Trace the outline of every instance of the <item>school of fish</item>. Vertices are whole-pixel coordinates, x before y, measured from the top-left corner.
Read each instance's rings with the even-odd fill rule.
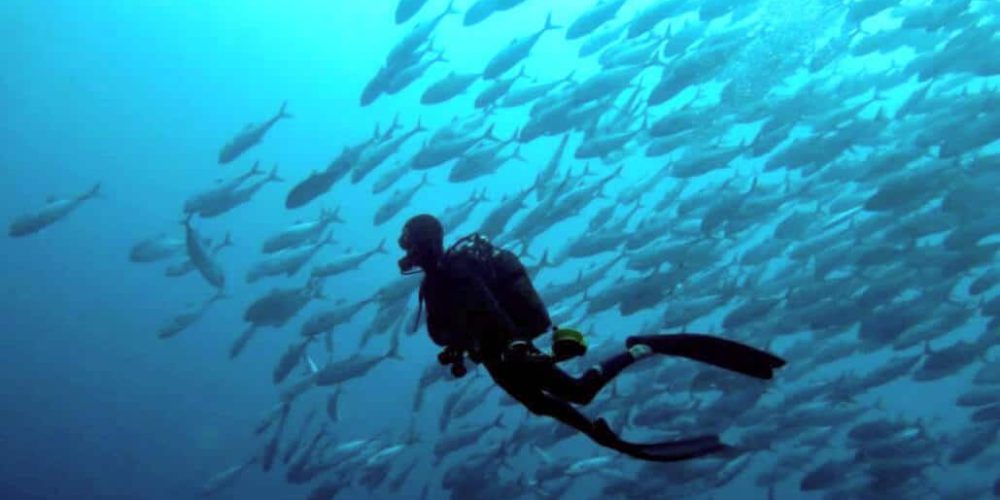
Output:
[[[1000,268],[996,267],[1000,236],[1000,4],[992,0],[597,0],[580,15],[561,19],[556,1],[548,18],[531,20],[475,73],[448,70],[448,40],[435,37],[442,24],[460,25],[467,33],[492,16],[515,16],[524,0],[399,0],[394,17],[403,34],[358,95],[362,108],[386,99],[408,110],[453,101],[467,103],[468,112],[441,123],[401,113],[392,123],[339,146],[328,165],[305,175],[242,166],[255,146],[293,121],[294,103],[277,103],[272,115],[241,130],[217,155],[231,178],[184,199],[176,230],[137,241],[127,259],[141,265],[167,262],[166,277],[199,276],[214,292],[209,298],[152,328],[162,340],[181,335],[242,284],[268,280],[277,286],[247,305],[227,356],[237,360],[264,328],[288,339],[287,351],[274,353],[277,402],[248,434],[257,444],[253,453],[208,479],[200,493],[206,497],[231,488],[249,470],[283,468],[287,483],[310,486],[309,498],[398,497],[403,488],[462,499],[561,497],[587,480],[589,498],[657,498],[708,495],[736,483],[770,498],[1000,498]],[[617,431],[719,432],[734,438],[739,453],[674,464],[639,463],[595,447],[585,455],[564,452],[575,431],[529,414],[478,373],[457,381],[435,360],[402,356],[401,345],[428,341],[415,334],[417,277],[398,277],[393,242],[417,199],[444,185],[466,189],[470,196],[435,205],[450,240],[475,231],[522,256],[556,324],[589,326],[590,353],[574,363],[581,370],[621,347],[622,333],[593,327],[639,316],[650,332],[706,331],[768,347],[791,362],[770,388],[715,369],[677,362],[643,362],[585,411],[606,416]],[[229,235],[205,235],[199,222],[238,210],[263,189],[287,189],[284,208],[320,214],[277,229],[254,250],[257,262],[237,278],[221,250],[234,245]],[[398,411],[404,428],[369,437],[337,430],[341,390],[390,365],[417,382]],[[325,207],[331,188],[348,185],[360,195],[379,200],[373,219],[360,221],[383,241],[372,248],[338,250],[337,231],[353,214]],[[100,184],[75,196],[55,199],[10,223],[9,237],[25,237],[45,229],[100,195]],[[541,82],[529,75],[546,63],[531,56],[542,43],[573,44],[585,70]],[[323,289],[371,262],[383,270],[384,282],[372,297],[332,300]],[[912,416],[895,405],[921,400],[921,387],[960,381],[941,419]],[[501,192],[490,182],[509,168],[531,169],[533,182]],[[344,328],[365,309],[375,314],[362,332]],[[437,429],[417,426],[416,416],[436,411]],[[524,155],[522,147],[544,142],[546,157]],[[476,412],[491,397],[503,408],[497,415]],[[432,390],[444,400],[440,408],[424,404]],[[338,354],[356,336],[358,349]],[[959,470],[968,480],[945,481]]]

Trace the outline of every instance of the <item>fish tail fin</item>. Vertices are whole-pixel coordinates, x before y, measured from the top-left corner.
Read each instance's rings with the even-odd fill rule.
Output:
[[[216,247],[216,251],[220,250],[223,248],[234,246],[234,243],[231,236],[231,232],[227,232],[224,237],[224,240]]]
[[[504,146],[515,143],[519,141],[520,132],[520,128],[517,128],[512,134],[509,140],[504,141]]]
[[[265,181],[266,182],[283,182],[286,180],[277,175],[278,164],[275,164],[272,169]]]
[[[422,125],[422,117],[418,117],[417,123],[413,131],[414,134],[428,131],[428,129]]]
[[[331,211],[327,211],[328,218],[331,222],[338,223],[344,223],[346,222],[340,215],[341,206],[337,206]]]
[[[575,83],[574,79],[576,70],[572,70],[562,81],[564,83]],[[568,136],[568,134],[565,135]]]
[[[276,119],[292,118],[294,116],[286,111],[287,105],[287,101],[284,101],[281,106],[277,115],[276,114]]]
[[[260,169],[260,161],[256,160],[253,165],[251,169],[246,175],[246,177],[248,177],[261,174],[264,173]]]
[[[336,243],[333,237],[333,232],[328,232],[324,237],[319,243],[320,246],[329,245]]]
[[[375,253],[379,253],[384,254],[388,253],[386,248],[386,244],[387,240],[383,238],[373,252]]]
[[[397,336],[392,336],[390,341],[390,345],[389,349],[384,356],[385,359],[389,359],[404,360],[404,359],[399,353],[399,348],[400,344]]]
[[[93,198],[102,198],[104,197],[100,191],[102,183],[98,182],[89,190],[81,198],[81,200],[85,200]]]
[[[387,130],[385,135],[388,137],[396,130],[400,128],[399,117],[400,119],[400,114],[398,111],[394,116],[394,117]]]
[[[461,12],[454,8],[455,0],[450,0],[446,8],[446,9],[442,15],[443,16],[450,14],[457,14]]]
[[[545,23],[541,32],[558,29],[562,28],[562,26],[554,24],[552,21],[552,14],[553,13],[549,12],[546,18]]]
[[[500,141],[493,133],[495,125],[491,123],[487,128],[482,137],[481,140],[487,140],[487,139],[495,141]]]
[[[491,424],[490,423],[490,428],[499,428],[506,429],[506,427],[503,423],[502,420],[503,414],[502,412],[497,415],[497,416]]]
[[[539,265],[538,264],[539,269],[547,267],[552,267],[553,263],[550,258],[549,248],[543,251],[543,253]]]
[[[527,162],[527,159],[521,155],[521,148],[519,144],[517,147],[516,145],[514,152],[511,154],[510,159],[518,160],[519,161],[523,162]]]

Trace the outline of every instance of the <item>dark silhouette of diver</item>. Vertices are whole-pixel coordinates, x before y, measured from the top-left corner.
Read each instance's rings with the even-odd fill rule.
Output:
[[[398,262],[401,272],[408,275],[423,270],[425,275],[420,288],[420,307],[426,307],[428,333],[433,341],[444,348],[438,357],[442,365],[450,365],[454,376],[465,375],[464,359],[483,364],[496,383],[534,414],[547,415],[575,428],[599,444],[640,459],[664,462],[685,460],[729,449],[715,434],[680,440],[647,444],[627,442],[615,434],[604,419],[590,420],[572,405],[587,405],[602,388],[628,366],[655,353],[686,357],[758,378],[771,379],[774,370],[784,365],[783,359],[748,346],[708,335],[684,334],[627,337],[625,351],[607,359],[577,378],[570,376],[557,366],[558,362],[583,354],[587,348],[578,332],[553,328],[546,309],[518,258],[511,252],[493,247],[486,239],[476,234],[458,240],[448,251],[444,250],[442,225],[434,216],[423,214],[406,221],[398,243],[407,254]],[[552,356],[533,346],[532,340],[551,329],[555,331]]]

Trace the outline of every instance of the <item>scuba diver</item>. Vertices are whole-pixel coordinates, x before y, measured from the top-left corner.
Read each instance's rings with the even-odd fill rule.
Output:
[[[398,263],[402,274],[425,273],[420,288],[420,307],[426,309],[427,330],[434,343],[444,348],[438,356],[439,363],[450,366],[455,377],[465,376],[465,359],[484,365],[494,382],[534,414],[549,416],[580,431],[598,444],[639,459],[661,462],[686,460],[730,449],[714,434],[679,440],[645,444],[625,441],[615,434],[603,418],[591,420],[572,405],[588,405],[599,391],[627,367],[654,354],[681,356],[761,379],[772,379],[773,370],[784,365],[784,360],[766,352],[718,337],[696,334],[673,334],[628,337],[625,351],[601,362],[577,378],[567,374],[557,364],[585,353],[586,345],[579,331],[555,328],[524,267],[512,252],[493,247],[483,236],[475,234],[462,238],[445,252],[443,227],[434,216],[423,214],[411,218],[405,224],[398,242],[406,254]],[[532,340],[551,329],[553,333],[552,355],[533,346]]]

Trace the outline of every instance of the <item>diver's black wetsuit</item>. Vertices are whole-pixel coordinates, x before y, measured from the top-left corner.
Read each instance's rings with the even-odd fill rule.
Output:
[[[761,379],[771,379],[774,370],[784,365],[784,360],[764,351],[712,335],[690,334],[631,336],[624,340],[628,351],[607,359],[578,378],[568,375],[557,366],[557,360],[534,347],[530,341],[551,328],[551,321],[523,266],[512,253],[495,248],[478,235],[463,238],[446,253],[443,249],[443,227],[432,215],[422,214],[409,219],[398,242],[407,253],[399,262],[400,271],[406,275],[418,266],[426,273],[420,289],[421,303],[426,303],[428,331],[433,341],[446,349],[438,356],[442,364],[450,364],[456,377],[464,374],[463,357],[484,365],[496,383],[533,413],[550,416],[577,429],[599,444],[643,460],[669,462],[699,457],[728,449],[714,433],[686,439],[641,444],[625,441],[615,434],[603,419],[591,420],[577,410],[572,404],[587,404],[611,380],[634,361],[652,353],[684,357]]]
[[[483,259],[458,249],[442,259],[437,269],[426,273],[420,292],[426,305],[428,332],[436,344],[468,353],[470,359],[483,364],[497,384],[533,413],[550,416],[589,435],[594,431],[594,423],[570,404],[588,404],[605,385],[634,360],[627,351],[606,360],[580,377],[571,376],[558,367],[553,357],[543,353],[530,343],[532,339],[550,329],[551,321],[523,266],[514,255],[506,251],[490,249],[492,262],[500,264],[484,266]]]

